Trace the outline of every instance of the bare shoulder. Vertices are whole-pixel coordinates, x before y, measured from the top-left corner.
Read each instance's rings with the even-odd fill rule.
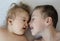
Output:
[[[0,35],[2,35],[6,33],[6,29],[4,28],[0,28]]]
[[[26,37],[24,36],[20,36],[10,33],[5,29],[0,29],[0,41],[27,41]]]

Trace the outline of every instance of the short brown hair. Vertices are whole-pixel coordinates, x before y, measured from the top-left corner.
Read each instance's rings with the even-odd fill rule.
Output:
[[[56,29],[56,27],[58,20],[58,14],[55,8],[51,5],[39,5],[41,6],[36,6],[34,10],[39,9],[43,8],[42,9],[42,12],[44,16],[43,15],[44,18],[49,17],[53,18],[52,19],[53,25]],[[42,14],[41,13],[41,15],[42,15]]]

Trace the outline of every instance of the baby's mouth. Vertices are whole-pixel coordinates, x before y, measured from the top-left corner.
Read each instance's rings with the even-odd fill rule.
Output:
[[[22,28],[25,30],[26,30],[26,28]]]
[[[26,30],[26,27],[21,28],[24,30]]]

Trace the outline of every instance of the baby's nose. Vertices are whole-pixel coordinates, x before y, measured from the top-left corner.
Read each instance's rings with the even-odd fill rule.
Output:
[[[27,28],[28,24],[28,23],[25,24]]]
[[[26,26],[24,26],[23,29],[26,29]]]

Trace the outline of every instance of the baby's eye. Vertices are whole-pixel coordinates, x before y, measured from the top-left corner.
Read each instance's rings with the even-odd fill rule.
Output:
[[[22,20],[25,22],[27,20]]]

